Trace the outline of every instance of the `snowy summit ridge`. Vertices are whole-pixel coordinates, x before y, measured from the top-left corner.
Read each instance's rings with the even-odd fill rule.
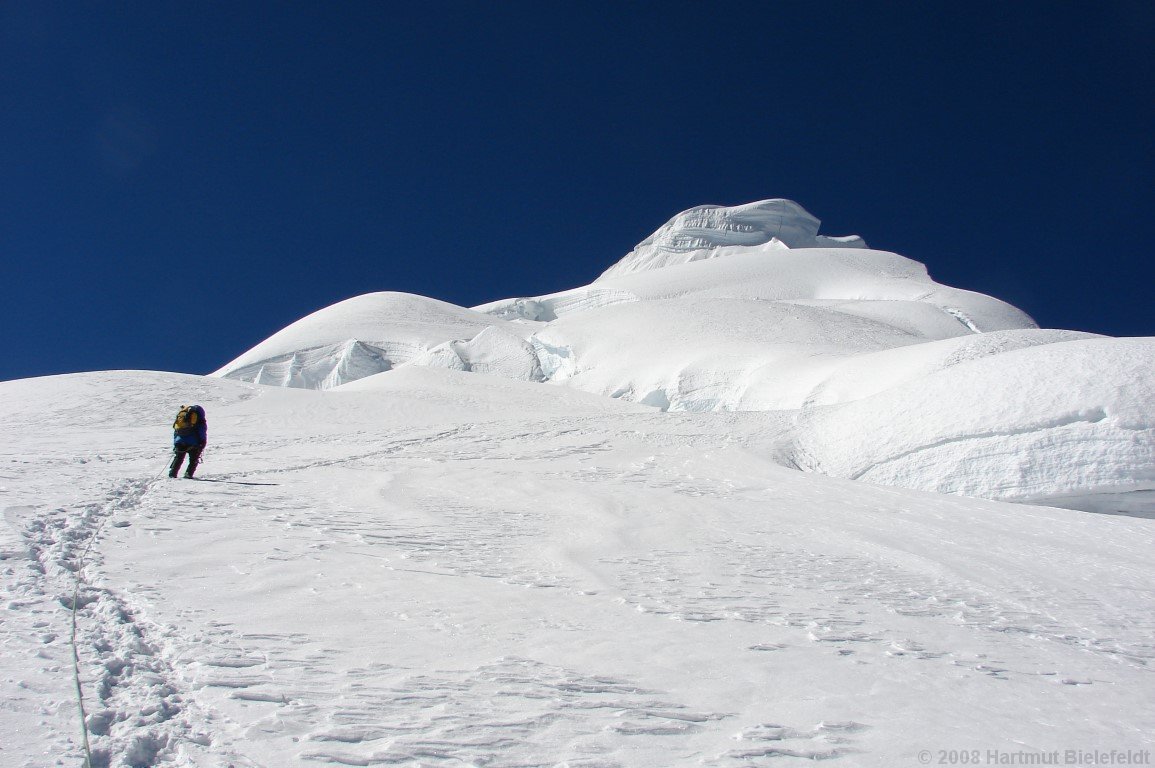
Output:
[[[1143,372],[1155,369],[1155,339],[1108,339],[1093,334],[1041,329],[1021,310],[990,296],[937,284],[919,261],[868,248],[862,238],[819,236],[819,220],[790,199],[771,199],[733,207],[699,206],[677,214],[589,285],[542,296],[502,300],[470,309],[401,293],[374,293],[350,299],[301,318],[215,373],[229,379],[304,389],[339,389],[357,381],[362,388],[405,367],[451,370],[563,387],[672,412],[790,414],[790,428],[776,439],[775,455],[782,464],[796,469],[917,489],[1112,512],[1155,513],[1155,418],[1155,386]]]
[[[820,221],[794,201],[777,198],[731,207],[712,205],[698,206],[679,213],[633,249],[630,253],[600,276],[599,280],[611,277],[714,257],[718,248],[729,246],[754,246],[768,244],[786,248],[842,247],[866,248],[865,242],[859,236],[831,237],[818,235]]]

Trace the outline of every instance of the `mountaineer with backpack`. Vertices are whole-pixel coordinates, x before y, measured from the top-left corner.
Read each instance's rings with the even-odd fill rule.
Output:
[[[207,443],[207,422],[204,409],[200,405],[182,406],[173,424],[174,436],[174,456],[169,473],[169,477],[176,478],[187,453],[190,460],[184,475],[187,478],[193,478],[195,470],[200,462],[200,457]]]

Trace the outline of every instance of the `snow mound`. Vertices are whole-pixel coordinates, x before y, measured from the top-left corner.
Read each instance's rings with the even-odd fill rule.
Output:
[[[1155,384],[1151,376],[1155,339],[1088,338],[1017,348],[974,357],[841,405],[804,408],[796,431],[794,460],[799,468],[847,478],[932,491],[1113,512],[1155,514]]]
[[[275,334],[215,372],[214,376],[271,385],[310,389],[327,389],[402,365],[445,342],[471,338],[487,328],[504,325],[501,319],[426,297],[394,292],[378,292],[351,298],[308,315]]]
[[[754,246],[766,244],[781,248],[842,247],[865,247],[865,242],[856,236],[830,238],[818,235],[820,221],[797,203],[786,199],[769,199],[733,207],[707,205],[695,207],[678,214],[638,245],[620,261],[603,273],[599,280],[626,274],[711,258],[721,255],[716,249],[726,246]]]

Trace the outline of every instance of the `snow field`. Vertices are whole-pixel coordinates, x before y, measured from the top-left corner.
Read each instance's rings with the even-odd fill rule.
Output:
[[[79,544],[97,535],[83,569],[80,649],[94,745],[112,766],[514,765],[721,766],[789,765],[827,757],[855,767],[912,764],[919,749],[1151,748],[1152,584],[1151,520],[950,497],[799,473],[777,466],[770,458],[789,437],[789,416],[770,413],[667,413],[570,390],[463,372],[408,367],[321,393],[164,374],[91,374],[0,384],[11,439],[0,447],[0,484],[6,521],[0,661],[6,706],[1,760],[7,765],[77,764],[79,734],[66,661],[67,609]],[[159,478],[175,405],[196,400],[209,410],[210,447],[200,483]],[[111,416],[98,451],[76,424],[91,407]]]

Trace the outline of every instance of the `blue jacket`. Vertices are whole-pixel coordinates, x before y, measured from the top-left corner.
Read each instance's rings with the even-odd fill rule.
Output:
[[[182,435],[174,431],[174,447],[186,447],[203,446],[207,444],[207,420],[203,408],[199,406],[193,406],[198,416],[197,423],[195,427],[195,431]]]

